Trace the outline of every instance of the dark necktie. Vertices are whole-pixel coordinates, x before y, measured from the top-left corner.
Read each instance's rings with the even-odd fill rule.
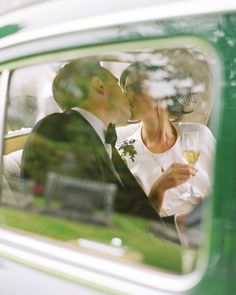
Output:
[[[109,123],[109,124],[106,131],[105,132],[105,143],[110,144],[111,144],[113,148],[114,147],[117,139],[116,129],[115,128],[115,124],[113,123]]]

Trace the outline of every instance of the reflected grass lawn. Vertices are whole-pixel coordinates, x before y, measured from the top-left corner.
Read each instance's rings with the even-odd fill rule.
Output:
[[[8,208],[1,208],[1,224],[35,234],[37,234],[58,240],[67,242],[81,238],[109,244],[112,238],[115,237],[122,239],[122,245],[129,250],[140,254],[143,258],[143,263],[160,268],[179,273],[181,272],[181,246],[175,243],[163,239],[151,233],[149,229],[149,221],[145,219],[116,213],[112,213],[112,226],[110,227],[89,224],[62,219],[24,211],[19,211]]]

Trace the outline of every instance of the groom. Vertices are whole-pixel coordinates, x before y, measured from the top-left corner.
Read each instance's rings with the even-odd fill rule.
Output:
[[[22,159],[22,173],[23,177],[32,179],[44,186],[49,171],[55,171],[71,176],[103,182],[111,182],[116,184],[118,188],[117,196],[115,200],[115,210],[132,214],[156,219],[160,218],[151,206],[146,195],[120,157],[114,146],[116,135],[113,131],[114,124],[124,124],[131,117],[128,102],[118,84],[117,79],[96,60],[92,59],[76,60],[66,64],[59,72],[53,81],[53,92],[54,98],[64,113],[54,113],[39,121],[32,131],[25,146]]]

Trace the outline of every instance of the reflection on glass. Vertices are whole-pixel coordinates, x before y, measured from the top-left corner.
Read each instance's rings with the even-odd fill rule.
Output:
[[[46,65],[41,65],[25,68],[18,69],[12,72],[10,82],[9,96],[8,113],[8,131],[21,130],[25,128],[32,128],[38,120],[50,113],[59,111],[59,109],[52,97],[52,91],[51,86],[53,78],[54,78],[56,69],[59,65],[51,64]]]
[[[118,84],[119,76],[115,76],[111,73],[122,73],[125,62],[128,66],[136,61],[137,54],[128,53],[122,61],[122,65],[113,71],[119,60],[117,56],[109,71],[101,67],[97,59],[91,59],[98,67],[96,74],[89,67],[81,66],[85,72],[83,78],[73,79],[70,73],[75,74],[73,67],[67,66],[60,76],[48,83],[48,94],[53,89],[54,98],[58,105],[55,109],[46,110],[43,116],[39,112],[48,104],[46,103],[39,109],[40,93],[35,92],[34,97],[36,107],[32,109],[35,113],[29,127],[25,122],[28,107],[27,98],[22,98],[18,114],[11,111],[13,103],[9,104],[7,124],[12,128],[33,127],[33,131],[27,135],[27,142],[21,140],[23,135],[16,137],[12,135],[5,140],[4,170],[4,180],[1,214],[2,225],[62,241],[65,245],[78,247],[78,252],[83,248],[92,254],[105,253],[109,258],[114,256],[119,259],[165,269],[176,273],[187,272],[193,269],[196,252],[191,250],[191,263],[183,271],[182,256],[182,248],[173,220],[164,226],[157,213],[150,204],[141,187],[141,180],[136,181],[127,165],[141,155],[132,147],[133,143],[125,140],[140,127],[139,123],[127,125],[130,115],[128,102]],[[194,122],[206,123],[211,104],[209,92],[210,84],[207,60],[198,59],[199,52],[178,49],[154,53],[150,52],[148,56],[157,62],[162,61],[162,67],[154,77],[158,80],[150,86],[158,85],[158,92],[162,87],[161,78],[167,86],[169,80],[166,73],[171,72],[171,66],[185,68],[182,72],[194,70],[191,80],[186,75],[178,81],[173,77],[174,88],[182,81],[185,91],[189,90],[188,84],[194,84],[195,92],[182,119],[185,123],[170,121],[175,130],[183,129],[189,118]],[[123,156],[128,158],[124,164],[111,141],[104,144],[101,138],[110,122],[119,124],[117,144],[123,143]],[[159,173],[165,172],[174,159],[166,157],[166,159],[160,159]],[[149,167],[144,173],[149,181],[153,172]],[[88,120],[94,121],[98,129],[88,126]],[[24,123],[14,124],[19,116],[24,119]],[[106,108],[106,116],[102,115],[97,111]],[[199,70],[189,65],[199,63]],[[104,99],[104,94],[109,95],[109,104]],[[211,161],[204,164],[211,170]],[[110,62],[104,57],[107,69]],[[205,174],[195,182],[204,180]],[[151,163],[157,166],[156,157]],[[200,74],[204,68],[204,79]],[[11,81],[10,87],[16,84]],[[180,157],[183,161],[182,149]],[[95,91],[96,97],[91,98]],[[25,84],[27,79],[21,79]],[[182,99],[179,92],[178,99]],[[197,165],[201,163],[201,156]],[[149,87],[148,82],[144,87]],[[75,106],[80,108],[75,111]],[[187,191],[185,186],[182,190]],[[183,61],[188,60],[189,64]]]
[[[53,172],[50,172],[48,176],[45,188],[45,203],[46,207],[44,212],[48,214],[66,218],[73,220],[85,221],[96,224],[107,225],[111,225],[111,214],[113,210],[114,199],[115,193],[117,188],[115,184],[85,180],[74,177],[68,176]]]

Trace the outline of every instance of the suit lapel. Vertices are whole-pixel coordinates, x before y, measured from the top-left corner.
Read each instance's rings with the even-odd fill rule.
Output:
[[[112,157],[113,163],[116,169],[120,172],[119,174],[122,182],[125,187],[129,187],[128,183],[130,184],[131,183],[139,188],[140,187],[135,178],[121,157],[119,153],[114,146],[112,149]]]

